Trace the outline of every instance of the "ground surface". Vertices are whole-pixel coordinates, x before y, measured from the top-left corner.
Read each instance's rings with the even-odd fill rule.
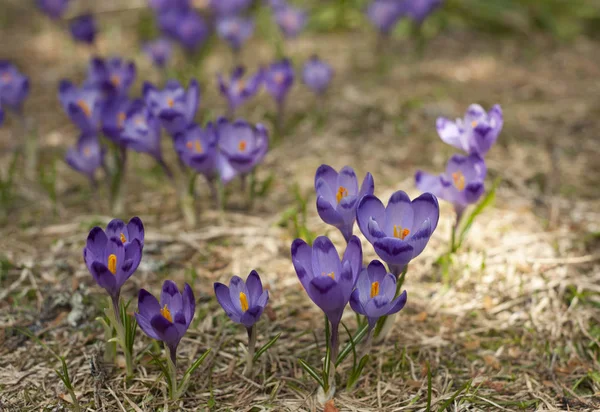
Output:
[[[44,348],[19,334],[14,327],[27,327],[66,359],[80,401],[92,410],[248,410],[304,411],[321,409],[313,400],[315,385],[296,363],[298,356],[317,366],[324,351],[322,316],[311,303],[296,278],[288,253],[294,230],[279,225],[283,212],[295,205],[292,186],[297,183],[302,193],[309,193],[307,228],[318,234],[329,234],[341,248],[342,236],[318,220],[311,191],[315,169],[322,163],[353,166],[361,176],[369,170],[375,177],[376,194],[385,199],[398,188],[417,195],[412,179],[417,168],[439,171],[452,151],[437,138],[434,121],[439,114],[457,118],[471,102],[503,105],[506,128],[489,155],[490,180],[502,178],[495,205],[478,218],[462,251],[454,257],[446,285],[436,259],[447,250],[453,209],[443,203],[440,224],[424,253],[411,264],[405,285],[410,297],[387,342],[374,348],[375,358],[352,394],[343,390],[348,362],[342,366],[335,405],[342,410],[367,411],[425,410],[427,394],[427,362],[432,372],[432,407],[434,411],[463,387],[450,406],[454,410],[597,410],[600,406],[600,370],[597,360],[600,347],[600,237],[600,124],[600,86],[599,45],[583,38],[564,46],[542,39],[493,39],[476,33],[450,33],[433,40],[421,61],[415,58],[407,41],[394,44],[388,70],[381,73],[374,52],[374,37],[365,34],[307,35],[288,46],[298,63],[315,52],[332,62],[337,74],[326,104],[324,125],[318,123],[313,97],[299,85],[294,88],[287,111],[290,126],[282,143],[271,151],[258,177],[276,176],[272,190],[248,212],[234,184],[228,210],[222,216],[213,209],[203,182],[197,185],[202,196],[197,229],[185,229],[177,205],[176,190],[143,155],[135,157],[127,186],[127,213],[118,217],[141,216],[147,231],[143,263],[121,293],[133,298],[141,286],[157,293],[164,278],[192,283],[199,303],[194,324],[180,346],[180,363],[185,366],[209,347],[213,350],[182,400],[170,405],[158,371],[143,353],[150,339],[137,332],[138,373],[132,382],[125,383],[123,370],[101,362],[103,331],[95,319],[104,303],[102,290],[94,284],[80,256],[89,228],[110,219],[105,190],[92,196],[84,181],[59,159],[77,136],[58,106],[55,88],[60,77],[83,77],[88,52],[68,46],[56,49],[64,40],[56,29],[48,28],[41,33],[3,38],[6,55],[29,67],[34,87],[26,112],[35,119],[40,138],[42,166],[56,161],[57,208],[38,183],[26,179],[23,165],[19,163],[15,193],[0,231],[0,410],[38,410],[68,406],[68,395],[53,371],[60,365]],[[212,282],[225,281],[233,274],[244,276],[256,268],[271,291],[271,308],[259,325],[259,343],[283,331],[280,341],[264,356],[254,379],[241,377],[245,330],[230,323],[212,295]],[[208,118],[223,112],[224,106],[216,91],[214,74],[231,66],[227,51],[221,47],[204,65],[202,113]],[[19,141],[13,137],[10,121],[0,132],[3,174]],[[264,121],[272,103],[263,94],[241,112],[251,121]],[[132,48],[116,28],[100,46],[102,54],[114,54]],[[246,49],[243,57],[251,67],[270,61],[271,49],[258,43]],[[159,79],[140,55],[136,55],[142,78]],[[365,261],[376,257],[371,246],[363,239]],[[354,316],[348,308],[344,321],[354,330]]]

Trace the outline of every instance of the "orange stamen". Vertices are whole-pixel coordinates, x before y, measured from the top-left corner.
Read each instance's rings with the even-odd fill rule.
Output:
[[[336,196],[337,203],[341,203],[339,202],[344,198],[348,196],[348,191],[345,187],[341,186],[338,189]]]
[[[462,172],[458,171],[453,173],[452,172],[452,176],[453,182],[455,187],[460,191],[464,190],[466,185],[465,178]]]
[[[379,295],[379,286],[380,286],[379,282],[375,281],[377,282],[373,282],[371,285],[370,297],[373,298]]]
[[[116,274],[117,268],[117,258],[115,254],[110,254],[108,258],[108,270],[114,275]]]
[[[165,304],[163,308],[161,309],[160,310],[162,316],[170,322],[174,322],[173,321],[171,313],[166,304]]]

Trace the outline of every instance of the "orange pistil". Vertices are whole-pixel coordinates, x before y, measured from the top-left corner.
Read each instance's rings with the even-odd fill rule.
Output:
[[[335,280],[335,276],[334,272],[330,272],[330,273],[325,276],[327,276],[334,280]]]
[[[86,101],[79,99],[76,103],[78,107],[82,110],[87,117],[90,117],[91,115],[91,109],[89,105],[88,105]]]
[[[122,243],[126,243],[127,240],[124,234],[125,233],[121,233],[120,235],[120,239]]]
[[[111,76],[110,81],[115,87],[119,87],[121,83],[121,78],[117,75],[115,74]]]
[[[462,172],[458,171],[453,173],[452,172],[452,176],[453,182],[455,187],[460,191],[464,190],[466,185],[465,178]]]
[[[402,227],[398,225],[394,225],[394,229],[393,236],[402,240],[403,240],[410,234],[410,230],[406,228],[403,229]]]
[[[246,312],[249,308],[248,300],[246,295],[244,292],[240,292],[240,294],[239,295],[241,308],[243,312]]]
[[[163,308],[161,309],[160,310],[162,316],[170,322],[174,322],[173,321],[171,313],[166,304],[165,304]]]
[[[117,268],[117,258],[115,254],[110,254],[108,258],[108,270],[114,275],[116,274]]]
[[[85,157],[89,157],[91,154],[91,149],[89,147],[85,147],[83,150],[84,155]]]
[[[380,286],[379,282],[375,281],[377,282],[373,282],[371,285],[370,297],[373,298],[379,295],[379,286]]]
[[[478,122],[474,120],[471,122],[471,124],[472,128],[476,128],[478,124]]]
[[[173,98],[168,98],[167,101],[167,105],[169,108],[173,108],[175,103]]]
[[[126,114],[123,112],[119,112],[117,116],[117,124],[119,128],[122,128],[126,119]]]
[[[203,148],[201,142],[198,140],[197,140],[193,142],[192,141],[188,141],[186,144],[186,146],[190,151],[194,151],[196,153],[201,153],[203,152]]]
[[[277,84],[281,85],[283,83],[284,79],[284,74],[280,72],[276,72],[274,76],[274,80]]]
[[[337,203],[341,203],[339,202],[344,198],[348,196],[348,190],[344,187],[343,186],[339,186],[336,196]]]
[[[245,140],[241,140],[238,145],[238,148],[240,152],[244,152],[246,149],[247,148],[247,144]]]

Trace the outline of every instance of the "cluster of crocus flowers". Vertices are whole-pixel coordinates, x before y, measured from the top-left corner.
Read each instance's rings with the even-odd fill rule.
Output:
[[[214,292],[219,303],[229,318],[234,322],[242,325],[246,328],[248,335],[248,348],[245,375],[250,376],[252,372],[255,352],[256,337],[257,333],[256,328],[256,324],[260,318],[269,300],[269,295],[268,291],[263,289],[262,282],[257,272],[254,269],[248,276],[246,281],[236,275],[232,277],[228,286],[218,282],[214,283]]]
[[[158,23],[163,36],[171,39],[179,44],[186,50],[192,52],[198,50],[205,42],[208,38],[210,31],[208,24],[197,10],[192,7],[191,1],[187,0],[177,0],[173,1],[157,0],[152,0],[149,5],[154,9]]]
[[[437,123],[437,130],[440,137],[444,142],[467,153],[466,155],[455,154],[448,160],[445,172],[439,175],[433,175],[420,170],[416,172],[415,179],[417,187],[421,190],[430,192],[452,204],[456,213],[456,221],[452,231],[452,242],[451,249],[455,252],[455,233],[468,206],[478,202],[485,191],[484,181],[486,176],[487,170],[484,157],[496,141],[503,126],[503,113],[500,105],[495,105],[487,113],[480,105],[474,104],[468,108],[463,119],[458,119],[454,122],[445,118],[438,118]]]

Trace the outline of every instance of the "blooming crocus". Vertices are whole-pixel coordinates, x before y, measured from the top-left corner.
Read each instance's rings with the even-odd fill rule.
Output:
[[[0,59],[0,103],[5,106],[17,111],[21,110],[23,103],[29,92],[29,79],[23,74],[11,63]]]
[[[214,283],[214,289],[217,300],[227,315],[232,321],[243,325],[248,329],[252,327],[259,319],[263,312],[267,304],[269,297],[268,291],[263,289],[262,283],[260,277],[254,269],[248,276],[246,281],[237,276],[233,276],[228,286],[219,282]]]
[[[303,80],[306,85],[317,94],[321,95],[326,91],[331,81],[333,74],[332,68],[325,62],[321,60],[316,56],[312,56],[305,64],[303,68]]]
[[[177,153],[182,162],[197,172],[202,174],[209,178],[213,178],[216,173],[217,153],[218,149],[217,144],[217,135],[211,122],[204,128],[194,123],[192,123],[183,130],[174,135],[174,146]]]
[[[37,0],[37,4],[39,9],[45,14],[53,19],[57,19],[61,18],[66,11],[68,6],[69,0]]]
[[[190,10],[179,15],[179,21],[176,22],[175,33],[174,32],[175,37],[185,49],[192,51],[196,50],[205,42],[209,35],[210,31],[205,21],[198,13],[193,10]]]
[[[219,90],[222,95],[227,98],[230,113],[233,114],[235,110],[250,98],[256,94],[263,80],[263,69],[244,80],[245,68],[241,66],[237,66],[234,70],[228,83],[224,80],[222,75],[218,73],[218,78]]]
[[[294,81],[294,70],[289,59],[287,58],[271,64],[265,74],[264,78],[265,82],[265,86],[269,94],[276,100],[279,105],[282,105]]]
[[[95,177],[94,177],[96,170],[102,166],[105,152],[98,140],[97,136],[93,135],[88,135],[82,134],[79,139],[75,147],[72,147],[68,149],[65,160],[73,169],[87,176],[91,183],[95,186]]]
[[[483,157],[493,145],[502,129],[503,125],[503,113],[500,105],[494,105],[488,113],[479,104],[473,104],[468,109],[463,119],[458,119],[454,122],[444,118],[438,118],[436,124],[438,133],[441,139],[446,143],[456,148],[463,150],[469,154],[476,153]]]
[[[95,20],[94,16],[90,14],[86,14],[78,17],[72,20],[70,24],[70,28],[71,34],[75,41],[77,41],[89,44],[93,44],[95,39],[97,29]]]
[[[119,58],[115,57],[110,59],[92,58],[90,62],[86,84],[102,89],[106,95],[110,97],[126,95],[129,89],[135,80],[136,74],[136,68],[133,61],[126,62]]]
[[[401,2],[397,0],[375,0],[367,7],[367,15],[372,24],[384,35],[388,35],[397,23],[401,15],[403,8]]]
[[[190,286],[186,283],[182,294],[179,290],[177,286],[172,280],[166,280],[163,284],[159,302],[154,296],[144,289],[140,289],[138,297],[138,312],[135,314],[137,322],[146,335],[153,339],[163,342],[169,349],[171,362],[176,365],[176,354],[178,345],[188,329],[194,317],[196,304],[194,295]]]
[[[128,147],[135,151],[149,154],[158,161],[162,163],[162,151],[160,141],[160,121],[141,100],[137,100],[132,103],[125,119],[121,140]]]
[[[307,19],[307,15],[305,11],[298,8],[286,5],[274,8],[274,17],[277,24],[285,37],[292,38],[297,36],[302,31],[306,24]]]
[[[86,134],[94,134],[98,131],[100,124],[103,105],[102,94],[97,88],[89,85],[80,87],[76,87],[69,80],[62,80],[59,86],[59,97],[64,110],[73,122],[80,130]]]
[[[152,113],[160,119],[161,123],[170,134],[174,134],[182,130],[193,122],[195,116],[199,105],[200,94],[198,82],[193,78],[189,84],[187,92],[177,80],[169,80],[163,90],[158,90],[155,86],[148,82],[144,83],[143,90],[143,94],[145,101]]]
[[[341,232],[347,242],[351,239],[356,215],[356,211],[359,201],[366,195],[372,195],[374,191],[374,181],[371,173],[367,173],[359,190],[357,177],[353,169],[348,166],[343,167],[339,173],[330,166],[323,164],[316,171],[314,184],[317,197],[316,205],[319,215],[324,222],[338,228]]]
[[[269,143],[269,138],[267,129],[261,124],[254,126],[242,120],[238,120],[231,122],[221,117],[217,123],[217,132],[220,150],[233,168],[240,174],[247,174],[258,164],[262,161],[267,152]]]
[[[217,21],[216,30],[219,37],[227,42],[236,53],[252,34],[254,30],[254,23],[252,19],[246,17],[231,15],[220,17]]]
[[[436,197],[430,193],[425,193],[411,201],[408,195],[402,191],[397,191],[390,197],[387,207],[374,195],[366,195],[360,200],[357,210],[357,220],[359,228],[367,239],[373,246],[380,258],[387,263],[391,272],[398,277],[406,265],[423,251],[437,225],[439,218],[439,206]]]
[[[331,347],[333,360],[337,359],[338,345],[338,329],[344,309],[349,301],[362,265],[362,250],[360,240],[354,235],[349,241],[341,261],[334,244],[326,236],[319,236],[315,240],[311,248],[303,239],[295,239],[291,247],[292,261],[299,280],[311,299],[325,314],[331,324]]]
[[[102,131],[109,139],[118,144],[122,144],[122,135],[128,112],[132,105],[131,100],[125,96],[120,96],[111,99],[107,102],[105,104],[102,110]]]
[[[106,229],[106,234],[109,238],[118,237],[126,248],[132,241],[133,243],[136,239],[140,244],[141,248],[143,249],[145,232],[143,224],[139,217],[132,217],[126,225],[121,219],[114,219],[109,222]]]
[[[144,51],[156,67],[164,67],[170,59],[172,54],[172,45],[170,41],[163,38],[158,39],[147,43],[142,47]]]
[[[351,295],[350,304],[352,308],[356,313],[367,317],[370,332],[374,328],[379,318],[397,313],[405,306],[407,299],[407,293],[405,291],[395,298],[396,290],[396,277],[387,271],[382,263],[377,260],[373,260],[368,266],[362,270],[358,277],[356,288]]]
[[[100,287],[104,288],[111,297],[116,308],[118,308],[118,300],[121,288],[124,283],[137,269],[141,260],[142,254],[142,245],[137,237],[128,242],[123,243],[120,236],[115,233],[111,232],[109,236],[101,227],[94,227],[90,232],[88,236],[86,245],[83,251],[84,260],[89,271],[96,282]]]
[[[445,173],[438,176],[427,173],[422,171],[418,171],[415,176],[416,184],[418,189],[424,192],[429,192],[440,198],[453,204],[459,220],[467,206],[470,204],[476,203],[484,192],[484,182],[487,170],[484,160],[478,154],[472,154],[467,156],[455,154],[449,160],[447,164]]]
[[[409,17],[418,24],[422,24],[423,21],[437,8],[441,5],[443,0],[404,0],[402,4],[403,8],[403,13]]]
[[[251,4],[253,0],[210,0],[210,7],[214,10],[216,14],[221,15],[230,15],[239,14],[247,9]]]

